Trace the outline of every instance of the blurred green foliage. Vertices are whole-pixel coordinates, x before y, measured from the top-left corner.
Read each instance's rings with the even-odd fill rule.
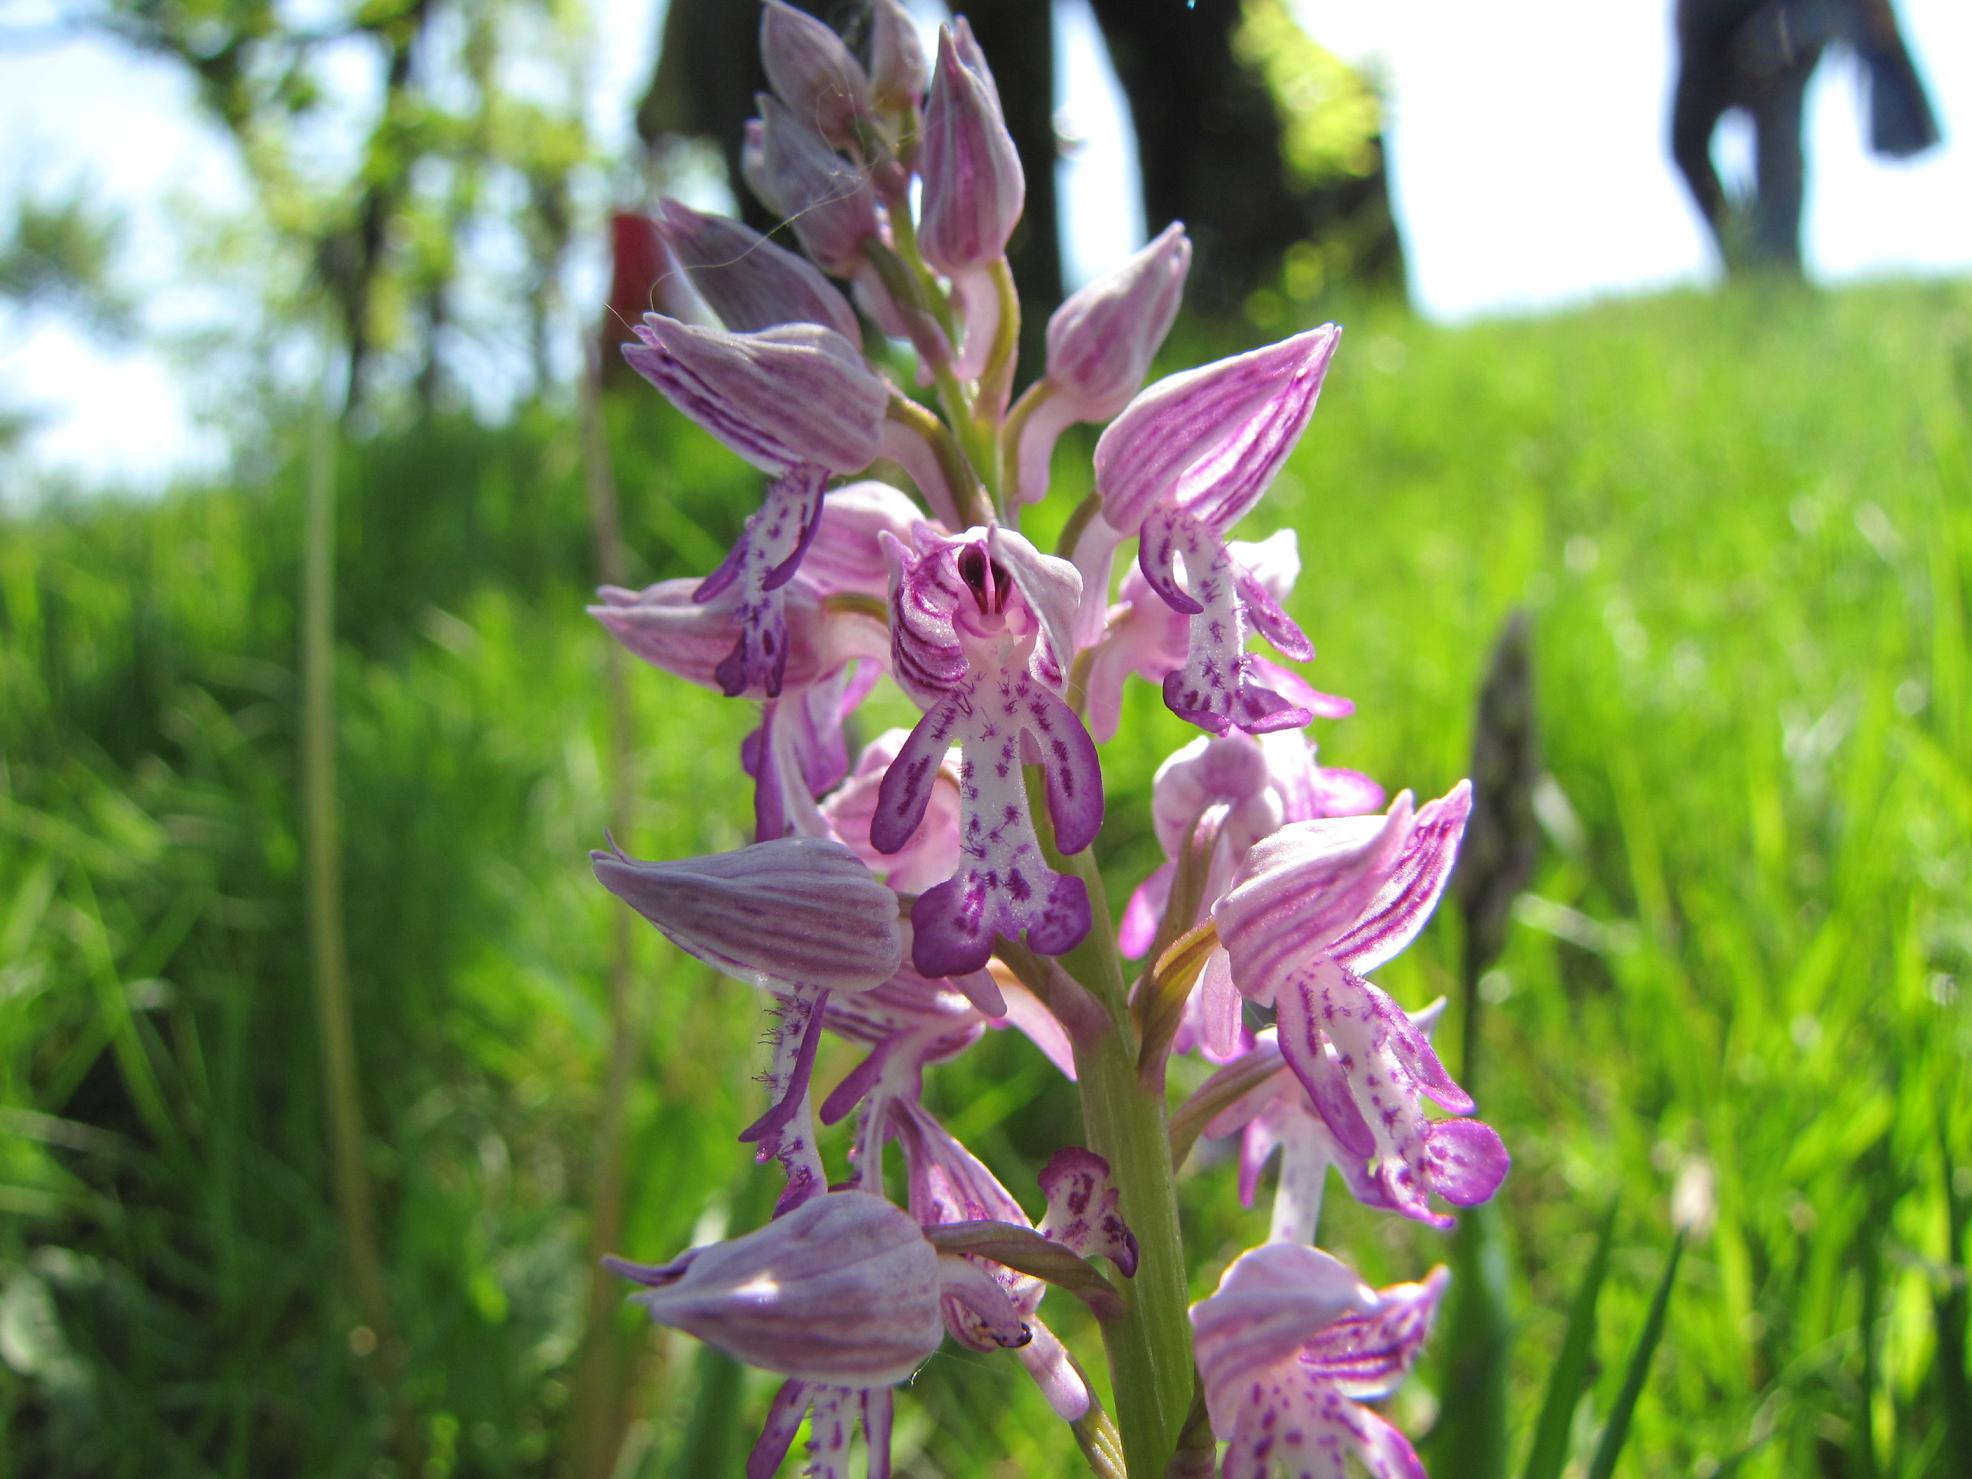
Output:
[[[0,240],[0,297],[32,309],[60,307],[77,315],[85,327],[102,334],[129,332],[132,324],[132,304],[116,280],[114,261],[123,227],[122,218],[98,204],[88,183],[75,183],[62,190],[20,191],[7,214],[11,224]]]
[[[1482,1109],[1516,1155],[1496,1221],[1509,1271],[1509,1469],[1520,1471],[1612,1197],[1620,1197],[1565,1451],[1584,1466],[1620,1401],[1671,1243],[1671,1188],[1710,1172],[1619,1473],[1913,1475],[1946,1472],[1965,1388],[1964,1222],[1972,1165],[1967,979],[1972,973],[1972,287],[1942,283],[1806,295],[1681,295],[1450,331],[1370,306],[1351,322],[1316,423],[1254,525],[1298,528],[1305,570],[1293,608],[1322,651],[1311,676],[1361,707],[1318,733],[1327,759],[1436,795],[1466,763],[1472,696],[1506,610],[1531,610],[1548,854],[1487,981]],[[374,1473],[387,1468],[388,1426],[339,1265],[299,915],[294,664],[299,474],[258,485],[12,511],[0,529],[0,1467],[31,1474]],[[540,411],[497,431],[443,422],[343,449],[339,532],[341,781],[352,977],[383,1252],[407,1360],[403,1388],[438,1474],[551,1472],[562,1452],[586,1278],[584,1198],[607,1038],[608,908],[585,868],[603,817],[601,636],[580,612],[592,562],[572,426]],[[731,1138],[757,1111],[758,1003],[643,933],[638,940],[649,1035],[630,1109],[632,1256],[662,1256],[754,1216],[763,1181]],[[753,504],[755,477],[637,386],[609,407],[638,578],[705,571]],[[640,671],[632,852],[667,856],[736,844],[750,818],[736,753],[747,709]],[[901,1473],[1066,1473],[1068,1441],[1012,1363],[946,1348],[898,1403]],[[1074,1126],[1074,1096],[1015,1034],[996,1034],[930,1081],[933,1106],[1032,1205],[1032,1172]],[[657,1331],[640,1335],[622,1473],[686,1473],[730,1401],[748,1440],[773,1385]],[[1189,734],[1144,689],[1105,758],[1112,802],[1102,845],[1118,903],[1155,859],[1145,806],[1150,770]],[[1449,1258],[1449,1238],[1350,1206],[1334,1195],[1322,1237],[1381,1283]],[[1235,1203],[1231,1164],[1208,1142],[1184,1185],[1198,1293],[1260,1226]],[[1451,910],[1380,981],[1411,1007],[1456,988],[1460,943]],[[1412,1432],[1430,1429],[1443,1349],[1391,1405]],[[1473,1456],[1426,1448],[1435,1479],[1456,1479]],[[1087,437],[1071,437],[1057,473],[1086,480]],[[1063,1337],[1093,1349],[1082,1317],[1061,1311]],[[1172,366],[1238,346],[1179,345]]]

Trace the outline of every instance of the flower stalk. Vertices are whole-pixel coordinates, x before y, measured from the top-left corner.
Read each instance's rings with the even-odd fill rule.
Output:
[[[1148,1084],[1138,1072],[1139,1037],[1129,1008],[1123,963],[1111,931],[1096,928],[1081,945],[1061,958],[1062,967],[1102,1005],[1108,1021],[1104,1032],[1076,1043],[1075,1059],[1085,1135],[1091,1148],[1106,1159],[1142,1254],[1123,1315],[1102,1325],[1115,1391],[1118,1423],[1130,1474],[1161,1475],[1175,1452],[1180,1425],[1192,1401],[1193,1377],[1187,1316],[1186,1266],[1161,1071]],[[1083,879],[1098,921],[1111,917],[1093,848],[1064,858],[1044,832],[1044,846],[1054,862]],[[1030,790],[1038,783],[1030,770]]]

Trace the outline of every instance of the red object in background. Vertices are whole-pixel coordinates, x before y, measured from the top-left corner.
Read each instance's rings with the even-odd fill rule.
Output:
[[[606,376],[622,366],[618,346],[631,338],[630,327],[655,307],[654,288],[669,266],[668,254],[653,218],[640,212],[618,212],[612,215],[610,227],[612,262],[611,283],[601,330],[602,363]]]

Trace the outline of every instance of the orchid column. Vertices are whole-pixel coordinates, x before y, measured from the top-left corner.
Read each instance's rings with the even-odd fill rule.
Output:
[[[1020,1361],[1099,1475],[1209,1470],[1222,1437],[1226,1475],[1343,1471],[1347,1453],[1378,1476],[1421,1473],[1407,1440],[1361,1403],[1399,1380],[1428,1331],[1445,1277],[1374,1291],[1314,1242],[1329,1168],[1365,1203],[1440,1225],[1432,1200],[1483,1201],[1506,1173],[1505,1149],[1472,1110],[1429,1046],[1436,1007],[1410,1013],[1365,978],[1421,930],[1445,884],[1467,813],[1465,787],[1419,807],[1358,774],[1318,767],[1305,727],[1351,709],[1247,644],[1255,633],[1291,663],[1314,653],[1283,607],[1299,569],[1293,534],[1233,539],[1310,421],[1340,336],[1332,325],[1143,387],[1191,263],[1179,225],[1053,312],[1043,377],[1013,395],[1020,306],[1004,256],[1025,188],[991,73],[963,18],[941,31],[931,70],[899,0],[873,0],[865,58],[818,20],[766,0],[761,45],[771,86],[746,137],[746,175],[801,251],[666,200],[655,219],[667,269],[624,357],[683,412],[766,475],[763,497],[726,560],[705,578],[602,593],[596,617],[654,667],[759,707],[734,769],[751,779],[755,843],[730,855],[649,862],[598,852],[597,877],[679,946],[762,993],[770,1029],[767,1103],[739,1138],[786,1170],[785,1190],[768,1226],[659,1265],[618,1264],[653,1316],[787,1377],[747,1471],[773,1474],[806,1423],[811,1474],[845,1475],[853,1426],[863,1427],[872,1477],[887,1474],[892,1392],[945,1338]],[[1079,1085],[1086,1145],[1063,1146],[1038,1173],[1039,1218],[923,1102],[925,1073],[1011,1025]],[[1132,676],[1158,684],[1171,712],[1205,732],[1158,772],[1155,825],[1169,860],[1135,891],[1116,930],[1097,854],[1105,807],[1101,757]],[[1176,1172],[1199,1134],[1244,1135],[1241,1188],[1249,1203],[1272,1150],[1283,1155],[1268,1237],[1227,1270],[1218,1293],[1189,1310]],[[1101,423],[1094,486],[1051,555],[1019,532],[1023,508],[1047,500],[1054,444],[1075,423]],[[1115,1413],[1039,1313],[1051,1287],[1085,1303],[1101,1324]],[[921,715],[851,752],[852,716],[886,677]],[[812,1084],[824,1032],[866,1048],[862,1062],[817,1101]],[[1174,1053],[1219,1066],[1190,1100],[1168,1113],[1165,1072]],[[822,1128],[850,1120],[833,1174]],[[903,1205],[892,1201],[883,1163],[896,1144]],[[1115,565],[1134,540],[1137,557],[1111,602]]]

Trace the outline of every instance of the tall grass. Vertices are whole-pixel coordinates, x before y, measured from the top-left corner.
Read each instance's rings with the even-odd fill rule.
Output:
[[[1377,308],[1353,317],[1314,428],[1255,523],[1299,528],[1305,571],[1294,609],[1322,653],[1310,676],[1361,707],[1318,733],[1326,758],[1436,793],[1464,767],[1473,695],[1504,613],[1528,607],[1543,749],[1545,858],[1484,989],[1483,1111],[1516,1153],[1499,1218],[1510,1272],[1509,1446],[1517,1472],[1607,1207],[1619,1207],[1567,1452],[1589,1463],[1666,1263],[1673,1183],[1711,1169],[1713,1217],[1691,1236],[1625,1453],[1633,1473],[1943,1473],[1965,1432],[1965,1210],[1972,1195],[1972,1007],[1972,290],[1947,283],[1808,295],[1671,296],[1535,321],[1443,331]],[[388,1465],[390,1422],[342,1269],[303,948],[295,670],[300,472],[262,486],[38,509],[0,532],[0,1461],[25,1474],[369,1473]],[[339,463],[337,711],[351,985],[387,1292],[429,1472],[548,1473],[566,1454],[588,1278],[587,1209],[609,1057],[610,911],[584,864],[606,812],[602,638],[579,613],[593,565],[575,427],[543,412],[497,432],[453,424],[344,448]],[[663,1255],[756,1212],[762,1185],[731,1137],[756,1111],[757,1002],[639,934],[642,1043],[623,1114],[630,1169],[626,1253]],[[635,579],[707,570],[754,499],[749,475],[645,394],[609,406]],[[733,845],[749,822],[737,761],[742,708],[649,676],[633,683],[638,784],[624,845],[651,856]],[[1065,1446],[1016,1369],[947,1347],[898,1407],[905,1473],[1055,1473]],[[623,1472],[684,1473],[759,1417],[768,1387],[624,1316],[636,1350]],[[997,1033],[931,1086],[939,1111],[1019,1192],[1075,1111],[1023,1042]],[[1185,731],[1142,694],[1110,761],[1112,893],[1120,898],[1151,861],[1147,777]],[[1336,1205],[1323,1231],[1379,1278],[1411,1277],[1449,1254],[1446,1239]],[[1255,1225],[1232,1205],[1231,1167],[1202,1152],[1186,1188],[1201,1293]],[[1457,987],[1460,946],[1451,911],[1381,982],[1411,1006]],[[1430,1373],[1402,1399],[1415,1428],[1429,1427]],[[1435,1475],[1454,1479],[1461,1454],[1427,1451]]]

